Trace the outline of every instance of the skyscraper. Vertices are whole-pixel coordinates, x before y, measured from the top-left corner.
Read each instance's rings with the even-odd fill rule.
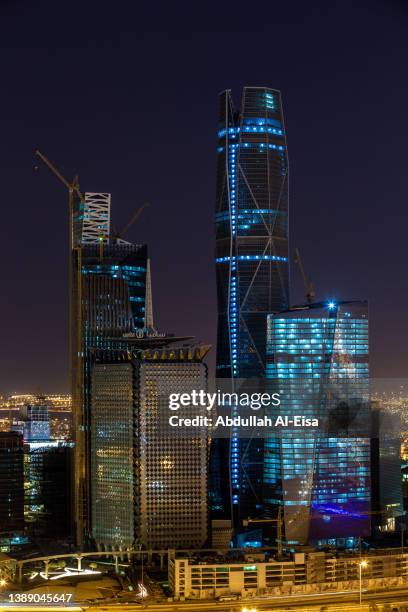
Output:
[[[23,533],[24,527],[24,454],[23,439],[21,434],[14,431],[0,433],[0,540],[6,536],[11,537],[16,534]]]
[[[230,90],[224,91],[220,96],[218,144],[216,223],[216,255],[218,310],[217,374],[221,377],[257,377],[265,374],[266,322],[267,314],[284,310],[289,305],[288,264],[288,166],[285,133],[280,92],[266,88],[245,87],[243,94],[241,111],[235,111]]]
[[[75,439],[74,502],[74,518],[77,543],[80,545],[89,538],[90,501],[90,418],[91,350],[95,348],[110,348],[110,339],[119,337],[136,329],[143,329],[149,316],[146,310],[146,304],[151,304],[151,300],[145,298],[150,286],[146,245],[135,245],[120,239],[112,239],[110,229],[110,194],[86,193],[83,201],[75,200],[72,213],[71,321],[70,325],[73,411]]]
[[[243,93],[241,108],[236,111],[230,89],[221,93],[219,99],[218,156],[216,205],[216,260],[218,305],[217,376],[223,378],[240,378],[265,377],[267,315],[287,308],[289,303],[288,240],[288,164],[281,96],[279,91],[263,87],[245,87]],[[235,528],[240,528],[243,519],[262,513],[263,441],[239,440],[233,436],[229,444],[225,441],[218,441],[212,445],[212,471],[216,477],[211,485],[211,506],[215,517],[232,516]]]
[[[278,507],[282,508],[286,542],[290,544],[306,544],[354,546],[359,537],[370,535],[371,488],[370,477],[370,425],[369,387],[368,302],[342,301],[299,306],[268,318],[267,376],[279,389],[281,396],[280,414],[292,418],[296,415],[319,419],[319,425],[316,429],[285,427],[277,434],[265,440],[264,480],[266,507],[275,514]]]
[[[95,543],[101,549],[125,550],[137,546],[153,549],[172,548],[200,548],[207,538],[207,474],[208,432],[205,427],[169,427],[168,419],[173,414],[169,409],[169,395],[175,393],[188,393],[195,389],[207,389],[207,367],[202,361],[209,347],[197,346],[167,347],[163,345],[149,350],[103,351],[96,352],[96,364],[93,372],[91,453],[92,469],[92,532]],[[182,416],[189,418],[196,416],[197,408],[184,406]]]
[[[38,398],[37,403],[29,404],[25,405],[21,410],[21,414],[24,423],[23,432],[25,442],[31,442],[50,441],[50,428],[49,407],[45,402],[45,398]]]
[[[372,518],[374,536],[379,532],[391,532],[405,528],[406,520],[403,502],[401,471],[401,414],[390,412],[386,401],[371,401],[372,428],[371,453],[372,508],[375,513]]]
[[[42,440],[38,442],[26,442],[25,447],[24,476],[24,509],[27,535],[34,540],[38,538],[64,538],[69,535],[71,528],[71,510],[70,503],[71,487],[72,443],[68,443]]]

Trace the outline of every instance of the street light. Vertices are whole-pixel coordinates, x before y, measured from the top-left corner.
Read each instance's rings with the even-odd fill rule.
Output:
[[[245,607],[241,609],[241,612],[258,612],[256,608],[247,608]]]
[[[3,578],[1,579],[0,580],[0,586],[3,587],[7,585],[7,581]]]
[[[361,607],[362,603],[362,569],[367,567],[369,565],[368,564],[367,560],[361,560],[359,563],[359,604]]]

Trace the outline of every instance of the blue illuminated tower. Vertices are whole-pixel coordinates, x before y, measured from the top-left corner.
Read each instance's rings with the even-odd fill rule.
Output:
[[[279,505],[283,510],[285,539],[290,544],[306,544],[354,546],[359,537],[370,535],[371,486],[370,479],[370,433],[368,320],[368,303],[363,301],[342,301],[299,306],[268,318],[267,367],[267,378],[278,385],[281,395],[279,413],[293,418],[296,414],[319,419],[319,427],[315,429],[289,427],[265,441],[264,478],[266,508],[274,515]]]
[[[241,110],[235,110],[230,90],[221,92],[219,99],[218,163],[216,205],[216,260],[218,307],[217,377],[230,379],[264,377],[265,373],[267,315],[286,309],[289,303],[288,258],[288,164],[281,98],[279,91],[263,87],[245,87],[243,93]],[[236,532],[248,516],[260,516],[262,509],[263,441],[238,440],[233,434],[231,442],[217,441],[212,446],[212,480],[210,501],[214,517],[231,517]]]

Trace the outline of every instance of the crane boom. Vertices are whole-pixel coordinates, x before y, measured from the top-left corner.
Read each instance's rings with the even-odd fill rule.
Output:
[[[119,234],[119,237],[123,238],[126,234],[130,228],[137,220],[139,218],[143,211],[146,207],[150,206],[150,202],[145,202],[134,214],[126,225]]]
[[[76,182],[70,183],[60,172],[52,163],[49,159],[38,150],[36,150],[35,153],[45,164],[58,179],[71,191],[75,191],[81,200],[82,201],[85,199],[81,192],[77,183]]]

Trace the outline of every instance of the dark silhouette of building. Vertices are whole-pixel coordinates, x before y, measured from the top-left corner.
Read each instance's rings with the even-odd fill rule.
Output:
[[[371,443],[371,473],[372,495],[372,508],[373,512],[372,523],[374,537],[384,536],[393,537],[395,533],[406,528],[406,524],[403,493],[404,478],[402,473],[401,458],[401,415],[387,410],[387,401],[373,401],[371,405],[372,434]]]
[[[17,432],[11,431],[9,432],[0,432],[0,538],[22,533],[24,529],[24,453],[23,438],[21,434]]]
[[[26,533],[32,540],[56,538],[66,538],[70,536],[71,526],[71,477],[73,448],[71,443],[50,442],[31,442],[25,444],[25,513]]]

